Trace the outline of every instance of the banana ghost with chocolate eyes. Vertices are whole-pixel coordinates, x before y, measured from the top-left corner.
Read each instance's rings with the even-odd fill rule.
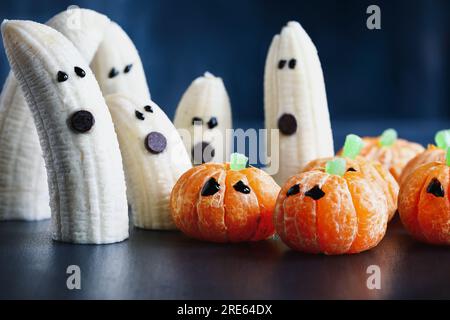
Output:
[[[150,94],[143,66],[138,52],[132,41],[122,28],[117,23],[111,22],[105,33],[105,35],[91,63],[91,67],[96,77],[104,96],[116,93],[122,93],[130,96],[142,103],[150,99]]]
[[[133,98],[120,94],[116,94],[105,97],[113,119],[123,157],[125,173],[127,183],[128,199],[131,206],[134,225],[141,228],[150,229],[175,229],[169,210],[169,199],[171,190],[178,179],[183,173],[192,167],[190,160],[178,132],[162,110],[153,102],[149,100],[143,105]]]
[[[280,34],[273,38],[266,61],[264,87],[265,125],[268,130],[279,129],[279,144],[271,146],[270,131],[268,135],[268,146],[273,165],[278,157],[278,171],[274,176],[275,180],[282,185],[288,177],[300,172],[303,166],[313,159],[332,156],[334,153],[332,133],[330,123],[325,87],[322,70],[316,48],[308,35],[298,22],[291,21],[283,28]]]
[[[70,41],[57,31],[45,25],[29,21],[4,21],[1,28],[4,44],[9,62],[30,109],[37,129],[47,169],[53,229],[53,239],[67,242],[101,244],[122,241],[128,237],[128,212],[125,182],[120,151],[112,120],[96,80],[86,61]]]
[[[194,80],[182,97],[177,108],[174,120],[174,124],[177,129],[185,130],[188,135],[183,137],[184,144],[191,157],[192,162],[196,165],[207,162],[222,162],[229,158],[228,151],[229,147],[226,143],[230,141],[230,132],[227,133],[227,129],[232,129],[231,108],[229,98],[224,85],[222,79],[207,72],[203,76]]]
[[[2,90],[0,101],[0,151],[0,201],[0,220],[38,220],[50,218],[50,211],[47,179],[47,175],[37,132],[31,113],[19,85],[11,71]],[[86,61],[90,61],[94,55],[103,37],[104,31],[111,22],[107,17],[92,10],[75,8],[59,13],[47,22],[48,25],[62,33],[74,44]],[[72,20],[76,25],[70,24]]]

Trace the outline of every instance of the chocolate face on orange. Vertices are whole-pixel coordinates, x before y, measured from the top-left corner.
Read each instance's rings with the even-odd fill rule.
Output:
[[[312,198],[314,200],[318,200],[322,198],[325,194],[322,190],[318,185],[315,185],[315,186],[306,192],[305,191],[305,196]]]
[[[164,151],[167,145],[167,141],[164,135],[158,132],[150,132],[145,139],[145,146],[148,151],[153,154],[158,154]]]
[[[201,195],[204,196],[210,196],[216,194],[220,189],[220,185],[215,178],[210,178],[204,185],[201,191]]]
[[[437,178],[433,178],[430,182],[426,189],[427,193],[429,193],[435,196],[436,197],[444,197],[445,193],[443,186]]]
[[[243,180],[239,180],[236,184],[233,185],[233,188],[237,191],[244,194],[249,194],[251,191],[251,189],[246,185],[241,181]]]
[[[95,121],[94,117],[91,112],[85,110],[81,110],[72,114],[72,115],[69,120],[70,127],[76,132],[81,133],[85,133],[89,131],[94,125]]]
[[[352,167],[351,167],[347,169],[347,172],[356,172],[357,170]]]
[[[279,118],[278,123],[278,127],[281,133],[285,135],[293,135],[297,130],[297,122],[295,116],[291,114],[285,113]]]
[[[295,195],[299,193],[300,192],[300,188],[299,184],[296,184],[289,188],[289,189],[286,194],[287,197]]]

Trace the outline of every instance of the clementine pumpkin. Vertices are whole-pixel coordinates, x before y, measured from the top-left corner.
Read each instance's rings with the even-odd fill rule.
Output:
[[[327,162],[325,171],[320,168],[298,174],[290,178],[282,188],[276,202],[274,217],[276,231],[284,242],[293,249],[309,253],[339,254],[356,253],[372,248],[380,242],[386,231],[388,219],[388,207],[385,193],[376,181],[367,176],[364,172],[374,170],[367,161],[355,161],[348,159],[336,158]]]
[[[358,136],[352,135],[348,135],[342,153],[347,162],[348,170],[361,172],[366,178],[375,182],[380,186],[387,202],[389,221],[393,218],[397,209],[399,187],[397,182],[390,172],[386,169],[378,162],[374,161],[370,161],[358,155],[363,148],[363,141]],[[335,158],[323,158],[321,159],[313,160],[303,168],[303,172],[314,170],[325,171],[327,162]],[[353,153],[345,150],[352,142],[356,145],[360,144],[354,151]]]
[[[404,168],[399,180],[400,185],[404,183],[410,174],[414,171],[419,167],[427,163],[434,162],[434,161],[441,162],[445,161],[445,151],[448,146],[450,146],[450,130],[442,130],[437,132],[435,136],[435,141],[436,145],[428,145],[427,149],[420,153],[410,160]]]
[[[274,234],[273,213],[277,196],[280,188],[270,176],[263,171],[254,167],[247,167],[243,165],[241,156],[241,165],[232,164],[207,163],[192,168],[182,175],[173,188],[170,199],[170,207],[173,220],[176,226],[187,235],[197,239],[215,242],[236,242],[264,240]]]
[[[383,167],[387,169],[398,182],[403,170],[407,163],[418,154],[425,150],[422,145],[402,139],[398,139],[396,131],[392,129],[388,129],[379,137],[363,137],[364,146],[359,155],[371,161],[377,161],[383,165]]]
[[[401,186],[399,197],[399,212],[402,223],[412,236],[421,241],[433,244],[450,245],[450,203],[449,199],[450,185],[450,148],[446,152],[447,158],[446,162],[438,162],[438,161],[427,163],[417,168],[409,175]]]

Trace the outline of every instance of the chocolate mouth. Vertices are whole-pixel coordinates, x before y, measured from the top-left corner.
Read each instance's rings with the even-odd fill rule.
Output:
[[[285,135],[293,135],[297,130],[297,123],[296,118],[291,114],[285,113],[281,115],[281,116],[278,120],[278,127],[281,133]]]
[[[164,135],[158,132],[150,132],[146,137],[144,142],[146,148],[150,153],[154,154],[158,154],[162,152],[166,149],[167,145],[167,141]]]
[[[192,151],[192,157],[194,164],[201,164],[209,162],[214,158],[215,154],[215,150],[213,146],[210,143],[202,141],[193,146]]]

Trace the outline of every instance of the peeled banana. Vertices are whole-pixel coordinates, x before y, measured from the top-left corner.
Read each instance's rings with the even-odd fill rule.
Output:
[[[265,67],[264,89],[265,122],[266,130],[279,129],[279,143],[271,146],[270,133],[268,137],[268,149],[273,162],[269,165],[279,165],[274,177],[279,184],[283,184],[289,177],[301,171],[302,167],[311,160],[318,158],[334,156],[333,140],[323,74],[316,48],[308,35],[298,22],[291,21],[282,29],[281,33],[273,38],[268,54]]]
[[[223,162],[229,159],[230,147],[227,142],[230,142],[231,132],[227,132],[227,129],[232,129],[232,122],[230,101],[224,85],[222,79],[207,72],[203,76],[194,80],[182,97],[177,108],[174,120],[174,126],[182,132],[183,141],[187,150],[191,155],[191,160],[195,165],[207,162]]]
[[[96,77],[104,96],[116,93],[123,93],[132,97],[142,103],[144,103],[150,99],[150,94],[141,60],[137,50],[132,41],[121,27],[113,21],[106,30],[104,38],[99,47],[91,64],[91,67]]]
[[[143,105],[136,99],[120,94],[115,94],[106,97],[106,101],[110,111],[118,137],[124,163],[125,174],[127,182],[128,199],[131,206],[134,225],[141,228],[150,229],[176,229],[169,211],[169,199],[171,191],[179,177],[192,166],[179,134],[164,112],[153,102],[149,100]]]
[[[32,21],[3,21],[1,28],[4,45],[12,70],[20,85],[33,116],[39,137],[48,174],[53,231],[53,239],[67,242],[100,244],[122,241],[128,237],[128,213],[125,182],[120,151],[112,120],[98,85],[86,59],[82,57],[72,43],[60,33],[47,26]]]
[[[12,72],[11,71],[4,86],[0,100],[0,220],[18,219],[23,220],[37,220],[50,218],[50,212],[47,179],[47,175],[36,129],[32,116],[21,90]],[[63,34],[77,47],[84,58],[88,61],[92,59],[103,37],[104,32],[110,22],[107,17],[94,11],[85,9],[69,9],[57,15],[46,23]],[[71,19],[75,19],[76,24],[70,24]]]

